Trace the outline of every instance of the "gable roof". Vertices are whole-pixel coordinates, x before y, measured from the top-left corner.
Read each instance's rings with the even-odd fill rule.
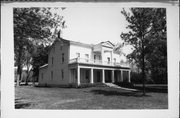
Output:
[[[109,41],[104,41],[106,42],[101,42],[101,45],[105,47],[114,48],[115,45],[111,42]]]
[[[91,47],[94,45],[88,44],[83,43],[70,40],[67,40],[62,38],[58,38],[55,40],[60,41],[62,41],[69,44],[76,45],[89,48],[93,48]]]
[[[88,48],[92,48],[96,45],[91,44],[87,44],[83,43],[70,40],[68,40],[61,38],[56,38],[50,48],[49,51],[50,53],[50,51],[54,46],[56,42],[61,42],[61,41],[70,45],[70,44],[84,47]],[[99,43],[101,45],[105,47],[112,48],[113,49],[115,45],[111,42],[110,41],[107,41]]]

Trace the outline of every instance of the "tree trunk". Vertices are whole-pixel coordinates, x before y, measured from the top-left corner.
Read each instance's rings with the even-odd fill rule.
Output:
[[[28,85],[28,78],[26,77],[25,85]]]
[[[145,95],[146,94],[145,89],[145,79],[146,81],[145,77],[146,79],[145,72],[145,61],[144,48],[144,43],[142,38],[142,72],[143,86],[143,95]]]
[[[143,85],[143,95],[147,94],[145,92],[145,79],[146,81],[145,77],[146,79],[145,74],[145,66],[144,59],[143,57],[142,68],[142,73]]]
[[[25,82],[25,85],[28,85],[28,81],[29,75],[28,71],[26,72],[27,74]]]
[[[19,82],[20,78],[19,80],[20,75],[18,73],[17,75],[16,86],[19,86]]]
[[[17,71],[17,76],[16,85],[19,86],[20,85],[21,75],[21,65],[19,63]]]
[[[35,77],[31,78],[33,79],[33,86],[35,86]]]
[[[21,50],[22,52],[22,47],[20,47],[20,49],[18,51],[19,55],[18,58],[17,67],[18,65],[17,72],[17,76],[18,74],[17,79],[17,86],[19,86],[20,85],[21,75],[22,70],[21,65],[22,67],[21,60],[22,54]]]
[[[20,71],[19,78],[19,85],[21,85],[22,73],[22,71]]]

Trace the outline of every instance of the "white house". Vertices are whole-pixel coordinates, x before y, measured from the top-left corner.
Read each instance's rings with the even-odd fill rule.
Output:
[[[130,82],[130,67],[128,63],[126,63],[122,62],[120,54],[114,51],[114,47],[115,47],[110,41],[102,42],[98,44],[94,45],[86,44],[78,42],[62,39],[57,38],[52,45],[48,54],[48,64],[46,64],[40,67],[39,76],[39,85],[48,85],[52,86],[67,85],[72,85],[79,86],[83,84],[105,83],[110,83],[126,81],[126,82]]]

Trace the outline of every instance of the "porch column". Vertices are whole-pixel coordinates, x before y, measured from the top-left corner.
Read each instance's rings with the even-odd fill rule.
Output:
[[[94,83],[93,78],[93,68],[91,68],[91,78],[90,83]]]
[[[80,67],[78,65],[77,70],[77,83],[79,87],[80,84]]]
[[[110,59],[111,63],[110,61],[111,65],[113,65],[113,51],[111,51],[111,61]]]
[[[102,69],[102,83],[105,83],[105,72],[104,71],[106,70]]]
[[[101,53],[101,57],[102,65],[104,62],[103,63],[104,60],[104,50],[102,48]]]
[[[114,70],[112,70],[112,83],[114,83]]]
[[[131,72],[130,69],[128,74],[129,74],[128,82],[130,82],[130,74]]]
[[[119,70],[121,71],[121,82],[123,82],[123,70]]]

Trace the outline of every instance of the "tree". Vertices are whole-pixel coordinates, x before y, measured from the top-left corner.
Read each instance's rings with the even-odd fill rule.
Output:
[[[46,46],[46,47],[43,45],[38,45],[40,46],[36,46],[36,54],[35,52],[32,56],[32,66],[33,64],[32,68],[33,72],[33,76],[37,78],[39,74],[39,67],[43,65],[48,63],[48,54],[50,46]]]
[[[148,46],[148,52],[149,52],[147,56],[147,60],[150,64],[149,69],[150,67],[151,73],[152,78],[155,83],[167,84],[167,39],[166,22],[166,10],[164,9],[156,9],[154,10],[155,18],[154,16],[152,31],[150,33],[149,37],[151,40],[151,41]]]
[[[34,44],[33,46],[32,42],[29,41],[29,43],[28,47],[25,52],[25,60],[23,66],[26,67],[27,70],[26,71],[27,76],[26,77],[25,81],[25,85],[28,85],[29,76],[30,76],[32,69],[32,55],[34,51]]]
[[[156,42],[158,42],[164,46],[166,42],[166,40],[165,39],[165,43],[159,42],[160,38],[164,37],[165,34],[160,35],[159,32],[156,31],[158,27],[158,23],[163,20],[165,19],[161,17],[160,18],[160,13],[162,17],[164,14],[162,15],[161,11],[165,12],[163,11],[166,9],[156,8],[131,8],[129,12],[127,12],[124,8],[123,11],[121,13],[124,15],[128,23],[129,23],[127,27],[125,28],[129,29],[129,32],[123,33],[121,33],[121,38],[127,43],[133,46],[134,49],[132,53],[128,55],[128,58],[135,61],[138,67],[140,67],[142,71],[143,87],[143,95],[145,95],[145,89],[146,73],[148,72],[149,68],[150,67],[155,68],[151,66],[154,64],[148,59],[154,59],[155,56],[161,55],[163,55],[159,53],[158,50],[154,50],[154,49],[158,48],[155,46],[157,46]],[[159,31],[163,31],[165,29],[161,28],[160,27]],[[152,51],[154,51],[154,56],[151,55],[152,53]],[[165,57],[166,55],[166,53],[162,53],[164,54]],[[152,57],[149,57],[150,54]],[[163,23],[165,26],[167,25]]]
[[[63,17],[51,12],[51,8],[15,8],[13,9],[14,19],[14,41],[15,61],[15,66],[19,67],[17,72],[19,77],[18,78],[18,79],[21,78],[22,67],[25,62],[26,58],[26,52],[28,52],[30,53],[28,49],[32,46],[38,45],[42,43],[46,44],[52,42],[53,33],[52,30],[53,28],[56,29],[59,27],[64,27],[64,24]],[[31,42],[32,45],[28,45],[31,44],[28,42]],[[58,8],[56,8],[54,9],[58,10]]]

